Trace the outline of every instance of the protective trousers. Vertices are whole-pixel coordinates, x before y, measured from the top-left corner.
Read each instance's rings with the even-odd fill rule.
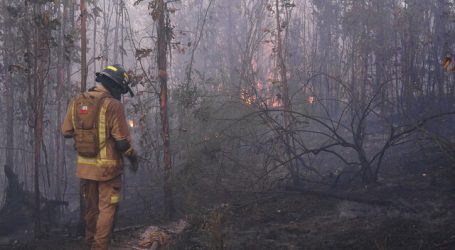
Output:
[[[110,234],[112,230],[116,209],[120,200],[121,184],[121,176],[118,176],[110,180],[104,181],[84,180],[83,187],[83,192],[86,203],[86,212],[85,216],[86,226],[86,240],[90,243],[92,243],[91,250],[107,250],[109,245]]]

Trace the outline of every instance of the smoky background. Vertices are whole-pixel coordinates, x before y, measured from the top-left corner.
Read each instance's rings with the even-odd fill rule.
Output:
[[[365,1],[311,0],[288,1],[234,0],[229,1],[188,0],[168,2],[165,14],[169,31],[168,77],[173,199],[178,214],[203,214],[215,204],[225,203],[245,193],[266,192],[279,188],[305,189],[360,190],[412,174],[425,175],[429,169],[453,167],[455,80],[453,57],[455,36],[454,2],[450,0],[369,0]],[[0,154],[1,164],[11,166],[24,190],[32,192],[36,177],[40,180],[39,191],[44,200],[68,201],[68,205],[53,207],[44,224],[77,223],[79,203],[79,181],[75,176],[75,154],[71,140],[64,141],[59,130],[69,101],[79,91],[81,66],[79,1],[66,0],[36,2],[3,0],[1,4],[1,110],[4,118],[0,120],[1,149]],[[129,72],[135,96],[122,98],[134,144],[141,157],[140,171],[135,175],[127,171],[124,177],[123,201],[120,206],[119,223],[123,226],[161,219],[164,215],[164,170],[161,131],[156,42],[157,38],[156,17],[153,1],[89,0],[87,4],[87,86],[94,86],[94,73],[111,64],[122,63]],[[35,172],[34,151],[37,95],[42,95],[43,126],[38,177]],[[4,207],[7,182],[4,172],[0,170],[0,202]]]

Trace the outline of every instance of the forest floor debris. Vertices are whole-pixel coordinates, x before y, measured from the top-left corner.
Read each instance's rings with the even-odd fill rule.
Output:
[[[398,249],[455,249],[455,215],[453,211],[455,204],[454,182],[452,170],[441,168],[421,174],[410,174],[405,178],[396,179],[362,191],[350,192],[346,190],[332,190],[332,195],[325,195],[329,190],[315,192],[280,190],[262,193],[244,193],[214,207],[210,212],[196,216],[187,216],[185,220],[140,227],[134,226],[122,228],[116,231],[111,250],[138,249],[152,249],[153,242],[159,241],[162,249],[259,249],[263,250],[272,249]],[[4,249],[85,249],[84,241],[80,239],[51,236],[50,238],[26,246],[16,243]],[[349,196],[341,194],[348,192]]]
[[[170,223],[164,227],[152,226],[148,227],[142,235],[138,245],[140,247],[136,249],[151,249],[155,250],[169,245],[172,238],[184,231],[188,224],[185,220],[178,220],[180,221]]]
[[[283,192],[279,195],[261,194],[245,194],[240,201],[255,201],[239,206],[233,204],[222,210],[213,211],[221,214],[221,221],[208,220],[193,227],[176,245],[176,249],[320,249],[455,249],[455,215],[453,211],[455,204],[453,182],[448,181],[449,174],[437,170],[424,176],[414,175],[395,183],[389,183],[363,191],[360,199],[342,199],[339,195],[325,196],[323,191],[317,194]],[[385,200],[385,204],[365,202],[371,200]],[[388,206],[389,201],[399,205]]]
[[[26,238],[31,234],[31,223],[33,220],[36,210],[34,204],[35,197],[33,192],[27,191],[19,181],[19,177],[13,170],[12,166],[5,165],[4,170],[8,183],[5,192],[5,201],[3,207],[0,208],[0,246],[7,244],[13,243],[19,239],[11,239],[7,237],[16,231],[16,235],[21,235]],[[46,216],[56,214],[62,206],[68,206],[68,202],[64,201],[47,199],[41,196],[40,212],[43,218],[50,218],[53,216]],[[55,221],[50,220],[42,220],[43,226],[50,228],[55,225]]]

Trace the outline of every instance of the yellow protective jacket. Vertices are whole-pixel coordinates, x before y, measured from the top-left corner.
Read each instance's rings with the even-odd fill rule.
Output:
[[[107,90],[102,85],[98,84],[92,91],[87,92],[87,94],[97,97],[108,94],[108,96],[102,102],[99,116],[98,133],[100,151],[97,157],[92,158],[77,156],[77,167],[76,174],[79,178],[100,181],[104,181],[112,179],[123,173],[123,159],[121,153],[116,150],[115,145],[115,141],[128,140],[131,145],[131,140],[127,122],[125,116],[123,104],[119,101],[113,98]],[[73,103],[74,105],[74,98],[70,103],[62,127],[62,132],[65,137],[73,137],[74,133],[74,121],[75,117]]]

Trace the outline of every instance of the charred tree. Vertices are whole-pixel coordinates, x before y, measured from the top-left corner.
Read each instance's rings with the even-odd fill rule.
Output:
[[[35,217],[34,193],[24,190],[23,185],[19,180],[17,175],[10,166],[6,165],[4,167],[4,172],[8,183],[5,192],[5,201],[4,205],[0,210],[0,236],[10,235],[18,229],[20,229],[26,226],[33,221],[34,215]],[[40,202],[40,212],[47,215],[54,216],[56,208],[68,205],[68,202],[56,199],[57,200],[51,200],[41,197]]]
[[[0,229],[0,235],[6,235],[13,230],[16,226],[20,226],[26,224],[26,220],[25,216],[22,216],[21,212],[26,199],[26,195],[19,181],[17,176],[9,165],[4,165],[4,172],[8,182],[5,193],[5,204],[0,211]],[[21,216],[14,216],[17,212]]]
[[[156,9],[158,17],[157,22],[157,62],[159,74],[160,90],[159,96],[160,106],[160,115],[162,126],[161,134],[163,143],[164,172],[164,184],[165,206],[167,216],[171,217],[174,213],[174,207],[172,189],[171,183],[172,169],[170,146],[169,119],[168,116],[168,91],[167,80],[168,76],[167,71],[167,54],[168,44],[170,40],[169,34],[170,30],[169,24],[167,18],[167,7],[164,0],[158,0]]]

